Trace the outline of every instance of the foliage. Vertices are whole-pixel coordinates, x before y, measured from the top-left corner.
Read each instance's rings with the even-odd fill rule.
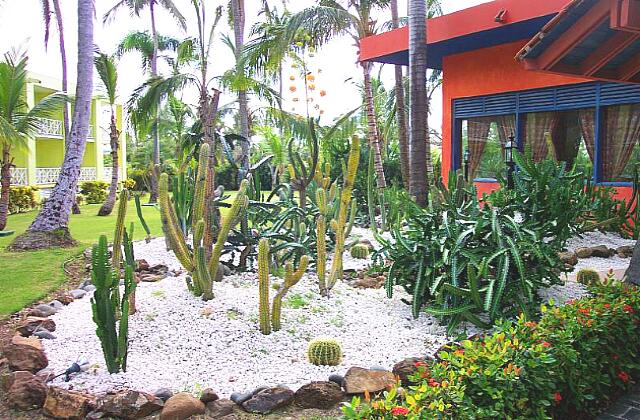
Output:
[[[577,274],[576,281],[581,284],[587,286],[597,286],[600,282],[600,274],[596,271],[592,269],[580,269]]]
[[[416,318],[424,304],[427,312],[440,318],[448,324],[451,330],[464,320],[486,327],[502,317],[511,317],[522,311],[529,314],[536,303],[538,289],[561,283],[558,275],[563,267],[557,255],[558,248],[542,239],[549,237],[551,232],[543,230],[546,224],[517,221],[510,207],[501,208],[481,205],[477,200],[475,189],[467,186],[460,175],[450,174],[448,188],[441,185],[430,194],[432,204],[423,210],[405,195],[400,204],[404,211],[391,231],[392,241],[379,238],[385,246],[377,253],[393,261],[388,273],[386,287],[388,295],[392,295],[394,285],[401,285],[412,297],[412,312]]]
[[[85,197],[85,201],[89,204],[101,204],[106,200],[107,196],[107,192],[109,185],[107,182],[101,181],[85,181],[81,185],[80,193]]]
[[[11,187],[9,195],[9,214],[23,213],[35,209],[38,205],[38,201],[36,197],[36,194],[39,189],[36,187],[27,186],[23,187]]]
[[[360,259],[364,259],[368,258],[370,251],[370,247],[366,244],[356,244],[350,248],[350,253],[353,258]]]
[[[342,351],[339,342],[331,338],[319,338],[312,340],[309,344],[307,354],[310,363],[319,366],[337,366],[342,361]]]
[[[136,189],[136,181],[130,177],[122,181],[122,187],[128,189],[126,190],[132,191]]]
[[[447,347],[438,354],[440,361],[428,363],[418,363],[418,371],[412,379],[414,383],[402,397],[396,388],[384,393],[384,398],[364,402],[357,397],[343,409],[347,419],[437,418],[478,419],[501,418],[522,419],[593,418],[616,396],[632,388],[632,378],[640,375],[640,367],[636,355],[640,348],[640,290],[615,282],[594,289],[595,297],[569,302],[563,307],[540,307],[543,315],[539,322],[531,321],[521,314],[515,322],[500,322],[492,334]]]

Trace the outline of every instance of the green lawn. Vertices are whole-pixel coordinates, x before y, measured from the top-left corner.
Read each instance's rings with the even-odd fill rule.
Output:
[[[37,213],[33,212],[9,216],[7,229],[16,231],[15,235],[8,237],[0,238],[0,319],[45,296],[64,281],[63,263],[70,258],[77,255],[87,248],[93,245],[101,234],[106,234],[111,241],[115,224],[115,211],[110,217],[96,217],[100,205],[86,205],[81,207],[82,215],[72,215],[70,223],[71,235],[80,243],[77,247],[66,249],[47,250],[21,253],[6,252],[6,247],[16,235],[26,230]],[[159,211],[153,207],[143,207],[143,213],[153,236],[161,236],[161,229]],[[135,204],[133,200],[129,203],[126,221],[127,227],[131,221],[135,223],[134,239],[144,239],[145,233],[136,215]]]

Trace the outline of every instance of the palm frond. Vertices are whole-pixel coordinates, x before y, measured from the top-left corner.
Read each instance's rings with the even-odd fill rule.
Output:
[[[106,91],[110,105],[114,105],[116,100],[117,82],[118,78],[117,69],[114,57],[96,50],[96,55],[94,59],[94,65],[101,81]]]

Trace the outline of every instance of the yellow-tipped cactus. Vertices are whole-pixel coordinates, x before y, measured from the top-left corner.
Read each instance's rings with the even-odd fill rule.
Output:
[[[269,335],[271,331],[269,300],[269,244],[268,239],[264,238],[259,241],[258,250],[258,268],[259,290],[259,308],[260,330],[262,334]]]
[[[279,291],[274,298],[273,302],[271,318],[272,322],[272,327],[274,331],[279,331],[281,328],[281,315],[282,301],[287,292],[300,281],[306,270],[310,259],[306,255],[301,258],[299,268],[294,271],[293,263],[286,263],[284,282]]]
[[[600,274],[596,271],[592,269],[581,269],[577,274],[576,281],[581,284],[587,286],[595,286],[601,283]]]
[[[162,223],[171,248],[174,252],[176,257],[181,264],[187,271],[192,272],[195,270],[194,262],[177,219],[169,196],[168,185],[168,175],[165,173],[160,176],[159,187],[159,200]]]
[[[355,244],[355,245],[351,247],[350,253],[353,258],[360,259],[364,259],[368,258],[370,252],[370,248],[368,245],[364,244]]]
[[[316,192],[316,199],[319,210],[319,214],[316,221],[317,230],[316,239],[317,256],[316,263],[316,269],[319,280],[320,291],[326,289],[326,229],[326,213],[327,209],[326,200],[326,193],[324,189],[318,189]]]
[[[319,366],[334,366],[339,365],[342,359],[342,352],[340,344],[335,339],[327,338],[317,338],[310,342],[307,353],[309,361],[313,364]]]

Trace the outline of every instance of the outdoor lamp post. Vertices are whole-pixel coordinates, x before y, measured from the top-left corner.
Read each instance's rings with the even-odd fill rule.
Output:
[[[509,138],[508,142],[504,145],[504,153],[505,163],[507,166],[507,189],[513,189],[514,185],[513,176],[515,169],[515,163],[513,159],[513,152],[516,147],[515,140],[513,134]]]
[[[466,182],[469,182],[469,178],[470,160],[470,152],[468,148],[466,148],[464,152],[463,158],[464,168],[464,178]]]

